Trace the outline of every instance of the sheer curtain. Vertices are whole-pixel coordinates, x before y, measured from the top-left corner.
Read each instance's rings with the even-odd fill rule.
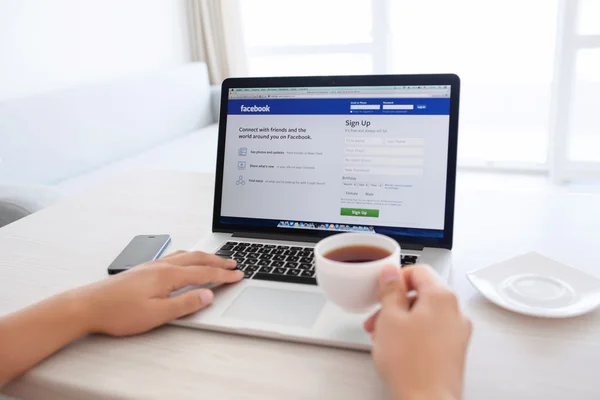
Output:
[[[459,167],[475,169],[496,169],[549,174],[558,182],[600,177],[600,118],[596,110],[600,94],[600,0],[495,0],[486,2],[471,0],[316,0],[291,1],[269,0],[243,0],[240,4],[242,28],[247,57],[248,74],[252,76],[287,75],[395,74],[452,72],[460,75],[462,83],[459,140]]]
[[[243,43],[240,28],[240,18],[237,0],[222,1],[218,0],[188,0],[188,12],[191,50],[193,61],[204,61],[208,67],[211,84],[220,84],[222,80],[230,76],[245,75],[245,60]]]

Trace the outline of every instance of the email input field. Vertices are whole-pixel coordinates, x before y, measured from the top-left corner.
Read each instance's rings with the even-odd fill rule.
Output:
[[[409,158],[400,158],[378,157],[345,157],[344,162],[348,165],[358,165],[362,166],[375,165],[405,166],[424,166],[424,159],[419,157]]]
[[[404,176],[416,176],[420,177],[423,176],[423,168],[387,168],[373,167],[343,166],[343,173],[348,174],[352,174],[357,175],[361,174],[372,175],[381,175]]]
[[[424,156],[424,148],[420,147],[345,147],[345,155],[386,155],[399,156],[403,155],[410,156]]]
[[[350,104],[350,109],[353,110],[379,110],[381,109],[381,105],[377,104],[362,105],[358,105],[355,104],[351,105]]]

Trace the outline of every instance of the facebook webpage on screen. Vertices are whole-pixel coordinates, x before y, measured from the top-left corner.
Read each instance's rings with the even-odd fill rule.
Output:
[[[446,178],[449,132],[450,86],[387,86],[385,87],[231,89],[229,93],[221,211],[221,222],[305,229],[356,230],[415,236],[442,237],[444,225]]]

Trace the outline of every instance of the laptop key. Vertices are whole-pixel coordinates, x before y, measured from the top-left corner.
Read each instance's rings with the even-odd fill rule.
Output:
[[[307,251],[299,251],[297,254],[298,256],[303,257],[311,257],[312,255],[312,253]]]
[[[311,263],[312,261],[312,257],[301,257],[300,260],[300,262],[305,263]]]
[[[302,272],[302,270],[296,269],[288,269],[287,273],[285,274],[289,275],[300,276]]]
[[[262,266],[266,266],[270,264],[270,261],[268,260],[258,260],[257,265]]]
[[[298,253],[295,251],[291,250],[287,250],[281,255],[288,256],[294,256]]]
[[[250,259],[255,259],[259,258],[259,254],[255,253],[247,253],[246,257]]]
[[[300,265],[298,263],[294,262],[286,262],[285,265],[287,268],[296,268]]]
[[[287,258],[285,256],[281,255],[274,255],[272,259],[275,261],[283,261]]]
[[[268,244],[270,245],[265,245],[262,247],[267,248],[272,248],[270,249],[277,247],[276,245],[272,245]]]
[[[227,250],[220,250],[215,253],[215,254],[222,257],[231,257],[234,253],[233,251]]]
[[[285,274],[287,270],[287,269],[283,267],[279,267],[277,268],[273,268],[275,269],[271,272],[274,274]]]
[[[286,261],[291,262],[299,262],[300,258],[301,257],[295,256],[288,256],[286,260]]]
[[[272,259],[272,255],[268,254],[260,254],[259,259],[266,260],[270,260]]]
[[[312,277],[314,276],[314,272],[313,271],[303,270],[301,274],[301,276],[306,277]]]
[[[302,269],[307,270],[311,269],[312,265],[309,263],[300,263],[298,268]]]
[[[262,266],[258,271],[258,272],[268,274],[269,272],[270,274],[273,269],[272,267]]]
[[[255,274],[255,271],[251,271],[245,270],[244,273],[244,278],[249,279]]]
[[[270,265],[270,266],[275,267],[282,267],[286,264],[285,263],[284,261],[273,261]]]
[[[417,257],[415,256],[405,256],[401,258],[401,265],[403,266],[415,264],[417,260]]]
[[[282,255],[285,251],[286,250],[280,249],[273,249],[271,252],[271,254],[278,255]]]
[[[291,250],[300,251],[301,251],[304,249],[300,247],[291,247]]]
[[[246,265],[246,269],[245,267],[244,271],[249,271],[253,272],[257,271],[260,267],[256,265]]]
[[[303,284],[316,285],[317,283],[315,277],[311,277],[288,275],[262,273],[259,271],[254,274],[252,278],[253,279],[261,280],[282,282]]]
[[[241,262],[245,261],[245,257],[239,256],[240,255],[235,255],[231,257],[233,258],[231,259],[233,259],[239,263],[243,263]]]

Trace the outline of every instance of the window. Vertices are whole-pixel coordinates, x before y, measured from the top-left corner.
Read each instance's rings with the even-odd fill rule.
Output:
[[[555,55],[551,121],[549,137],[553,144],[549,152],[550,160],[549,171],[556,182],[581,179],[600,179],[600,121],[596,105],[600,97],[600,20],[600,0],[560,0],[558,13],[558,38]]]
[[[262,76],[344,74],[373,74],[373,49],[375,45],[372,32],[372,5],[370,0],[306,0],[300,1],[258,0],[241,0],[240,5],[244,38],[247,51],[247,60],[248,76]]]
[[[272,0],[242,0],[240,5],[247,56],[248,76],[455,72],[462,80],[459,151],[459,166],[468,167],[548,171],[559,181],[587,177],[591,171],[600,171],[600,119],[593,109],[600,103],[600,0],[507,0],[491,2],[478,2],[471,0],[310,0],[287,2]]]

